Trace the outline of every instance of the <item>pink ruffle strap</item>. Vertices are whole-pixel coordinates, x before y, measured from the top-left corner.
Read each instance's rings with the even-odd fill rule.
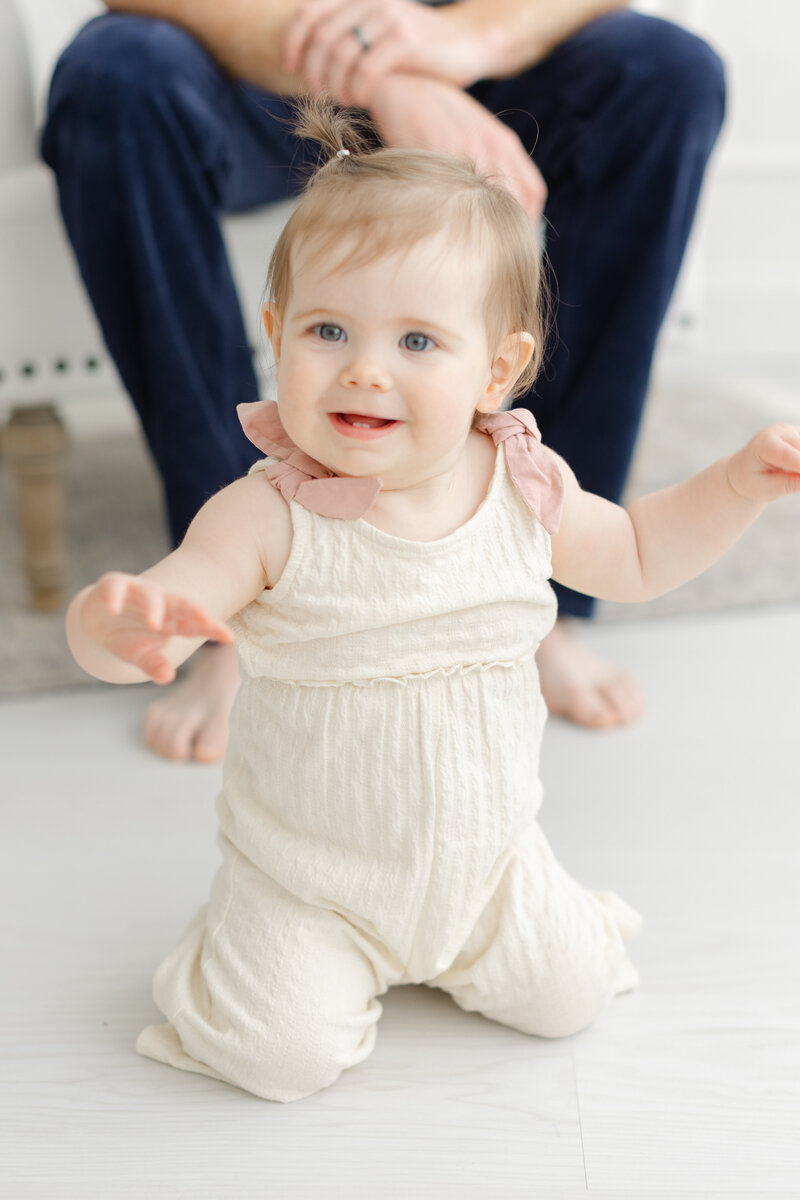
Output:
[[[563,503],[564,489],[563,477],[554,454],[541,444],[541,436],[532,414],[525,408],[517,408],[507,411],[499,411],[482,418],[476,425],[477,430],[490,434],[496,445],[503,442],[509,475],[529,508],[551,536],[558,530]]]
[[[258,401],[236,407],[245,434],[260,450],[281,461],[268,465],[265,474],[288,502],[295,499],[305,507],[322,516],[342,518],[362,517],[372,505],[382,486],[381,480],[374,477],[338,477],[297,447],[282,427],[276,402]],[[508,411],[493,413],[479,420],[475,428],[492,436],[496,445],[503,443],[509,475],[529,508],[548,532],[554,534],[558,528],[563,500],[563,480],[555,456],[543,446],[536,422],[527,409],[519,408]]]
[[[249,440],[268,455],[280,458],[280,462],[268,465],[265,474],[288,502],[295,499],[308,509],[322,516],[340,518],[355,518],[363,516],[370,508],[381,488],[381,480],[373,477],[359,478],[337,476],[297,447],[282,427],[276,402],[259,401],[237,405],[237,412],[244,431]]]

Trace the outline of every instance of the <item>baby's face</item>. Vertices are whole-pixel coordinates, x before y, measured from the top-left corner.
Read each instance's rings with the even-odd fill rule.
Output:
[[[301,246],[297,254],[290,301],[273,338],[277,356],[278,404],[283,425],[298,447],[339,475],[381,477],[385,490],[416,485],[451,466],[464,446],[476,408],[492,411],[498,402],[484,395],[493,375],[482,308],[486,287],[486,269],[474,252],[450,246],[442,234],[419,243],[405,254],[331,272],[324,263],[311,268]]]

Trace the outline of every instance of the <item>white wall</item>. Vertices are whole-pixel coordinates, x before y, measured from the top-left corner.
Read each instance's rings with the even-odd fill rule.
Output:
[[[676,18],[711,42],[726,62],[729,100],[726,124],[710,170],[675,315],[689,317],[689,328],[676,337],[675,322],[665,338],[662,360],[685,359],[709,364],[768,370],[789,377],[800,377],[800,94],[800,6],[790,0],[667,0],[636,7]]]

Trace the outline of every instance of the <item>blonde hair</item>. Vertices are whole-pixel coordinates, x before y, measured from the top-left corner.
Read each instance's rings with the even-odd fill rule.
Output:
[[[330,155],[311,176],[271,255],[265,294],[272,300],[279,316],[285,312],[291,296],[293,248],[301,242],[315,264],[339,248],[341,255],[334,268],[359,266],[408,247],[447,228],[466,248],[483,254],[490,272],[483,310],[489,346],[493,353],[507,334],[526,331],[534,337],[534,354],[513,387],[512,395],[529,389],[542,363],[546,330],[546,306],[539,247],[528,215],[507,189],[478,171],[472,162],[432,151],[380,147],[375,131],[361,114],[334,106],[329,100],[299,100],[294,130],[300,138],[315,142]]]

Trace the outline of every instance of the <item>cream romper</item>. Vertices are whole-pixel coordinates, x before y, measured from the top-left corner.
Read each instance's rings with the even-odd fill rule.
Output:
[[[233,1083],[261,1097],[284,1102],[311,1095],[366,1058],[375,1046],[381,994],[394,984],[420,983],[446,990],[460,1006],[529,1034],[556,1038],[588,1026],[612,996],[638,982],[621,940],[636,932],[640,918],[614,894],[588,892],[560,868],[535,820],[540,805],[539,752],[546,714],[533,655],[557,615],[550,576],[550,537],[511,481],[502,444],[498,444],[492,482],[478,511],[453,534],[428,543],[385,534],[364,520],[321,516],[292,499],[293,546],[281,579],[233,619],[243,682],[234,709],[218,811],[223,861],[207,903],[155,974],[154,998],[169,1023],[144,1029],[136,1046],[145,1056]]]

